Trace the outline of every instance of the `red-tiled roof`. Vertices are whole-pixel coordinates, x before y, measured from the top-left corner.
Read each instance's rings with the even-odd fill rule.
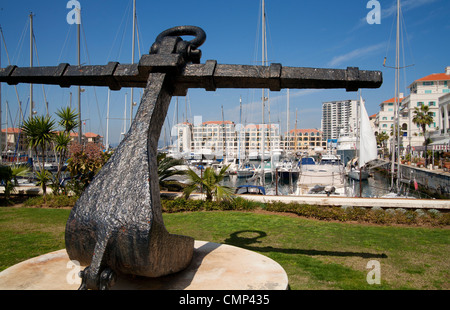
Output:
[[[85,137],[90,138],[101,137],[99,134],[91,133],[92,132],[88,132],[84,134]]]
[[[317,129],[294,129],[290,130],[290,133],[307,133],[314,132],[318,133],[317,132],[321,133],[321,131]]]
[[[276,128],[278,127],[274,124],[264,124],[264,126],[261,124],[250,124],[245,126],[245,129],[249,129],[253,128],[260,129],[264,127],[265,128]]]
[[[395,97],[392,98],[387,100],[381,103],[395,103]],[[401,103],[403,101],[404,97],[400,97],[402,98],[399,98],[399,102]]]
[[[436,74],[431,74],[422,78],[417,80],[418,81],[435,81],[450,80],[450,75],[449,75],[445,73],[434,73]]]
[[[88,138],[103,137],[98,134],[93,133],[90,132],[84,133],[83,136]],[[70,136],[73,137],[78,137],[78,133],[76,132],[70,132]]]
[[[204,124],[202,125],[216,125],[229,124],[233,124],[233,122],[231,121],[207,121],[202,123]]]
[[[21,131],[21,129],[19,128],[8,128],[8,134],[16,133],[15,134],[22,132]],[[1,130],[3,131],[2,132],[6,133],[6,128],[5,128]]]

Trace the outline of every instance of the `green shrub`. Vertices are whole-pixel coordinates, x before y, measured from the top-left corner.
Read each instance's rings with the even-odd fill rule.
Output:
[[[48,195],[44,198],[43,196],[38,196],[27,199],[24,203],[25,206],[30,207],[45,207],[58,208],[73,207],[77,201],[77,197],[73,196],[59,195]]]

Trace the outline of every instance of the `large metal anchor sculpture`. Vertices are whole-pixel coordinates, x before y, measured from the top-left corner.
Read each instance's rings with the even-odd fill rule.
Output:
[[[157,277],[181,271],[189,265],[193,255],[194,239],[190,237],[170,234],[165,228],[162,216],[157,170],[157,144],[172,96],[186,95],[188,88],[203,88],[211,92],[219,88],[268,88],[274,92],[286,88],[344,88],[348,91],[355,91],[361,88],[379,88],[382,83],[381,71],[361,71],[357,68],[329,69],[282,67],[279,63],[268,66],[222,65],[213,60],[200,64],[201,51],[197,49],[207,39],[204,30],[193,26],[180,26],[162,32],[157,38],[148,55],[143,55],[138,64],[123,65],[111,62],[104,66],[72,66],[64,64],[54,67],[19,68],[15,66],[0,69],[0,81],[13,85],[20,83],[50,84],[68,87],[72,85],[93,86],[107,86],[114,91],[124,87],[141,87],[145,89],[137,114],[128,133],[114,153],[76,203],[67,222],[65,238],[67,252],[71,260],[76,260],[87,267],[81,272],[82,282],[80,289],[107,289],[113,285],[117,274],[123,273],[149,277]],[[187,35],[196,37],[190,41],[185,41],[180,38]]]

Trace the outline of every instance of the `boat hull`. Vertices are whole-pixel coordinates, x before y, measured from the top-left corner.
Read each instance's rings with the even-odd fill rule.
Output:
[[[348,173],[348,177],[352,179],[357,181],[362,180],[367,180],[369,176],[369,173],[366,171],[362,171],[360,172],[359,170],[353,170]],[[361,172],[361,176],[360,175]]]

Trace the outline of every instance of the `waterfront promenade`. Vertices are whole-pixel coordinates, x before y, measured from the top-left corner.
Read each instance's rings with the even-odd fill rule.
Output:
[[[235,195],[248,200],[266,203],[271,202],[294,203],[323,206],[334,206],[339,207],[343,206],[362,207],[366,208],[377,207],[388,209],[389,208],[420,209],[428,210],[435,209],[446,212],[450,210],[450,200],[432,199],[421,199],[399,198],[371,198],[345,197],[313,195],[309,196],[286,196],[264,195]],[[198,193],[192,193],[189,199],[205,199],[205,195]],[[173,197],[182,197],[182,193],[162,192],[163,197],[165,195]]]

